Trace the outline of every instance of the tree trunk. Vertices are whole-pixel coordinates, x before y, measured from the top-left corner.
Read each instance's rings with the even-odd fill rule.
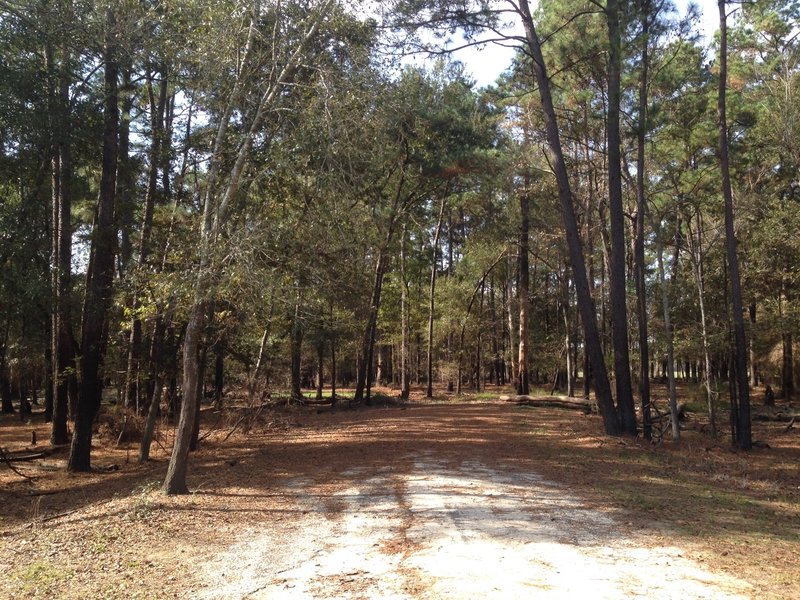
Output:
[[[409,362],[409,318],[408,295],[408,281],[406,271],[406,239],[407,235],[405,223],[403,226],[400,250],[401,322],[400,370],[400,399],[405,400],[409,399],[410,389]]]
[[[298,283],[298,290],[296,298],[294,317],[292,324],[291,337],[291,399],[300,403],[303,399],[301,381],[302,342],[303,330],[300,321],[300,288]]]
[[[783,332],[782,336],[782,397],[788,401],[792,401],[794,394],[793,356],[793,337],[791,332]]]
[[[205,393],[205,389],[206,373],[208,357],[208,332],[206,329],[205,341],[201,344],[198,363],[199,364],[198,381],[199,381],[195,397],[192,401],[195,405],[195,418],[193,423],[189,445],[189,451],[193,452],[197,450],[199,446],[199,439],[202,403]],[[207,320],[210,323],[213,318],[213,310],[211,310]],[[213,307],[213,303],[209,304]]]
[[[324,354],[325,346],[324,341],[317,342],[317,370],[316,393],[316,400],[322,400],[323,396],[324,382]]]
[[[186,478],[190,445],[197,409],[196,398],[200,384],[198,355],[201,335],[204,326],[205,304],[195,300],[187,324],[183,347],[183,397],[173,450],[163,488],[166,494],[188,494]],[[207,276],[201,275],[196,285],[195,298],[205,297],[204,286],[208,283]]]
[[[740,449],[748,450],[752,448],[751,422],[748,378],[747,373],[747,348],[739,267],[737,252],[737,241],[735,236],[734,213],[729,163],[729,151],[726,106],[727,68],[727,20],[725,0],[718,0],[720,21],[719,80],[718,108],[719,118],[719,150],[725,211],[726,250],[730,276],[735,346],[734,359],[736,384],[738,388],[735,395],[738,402],[737,421],[735,425],[736,442]]]
[[[562,316],[565,329],[564,342],[565,346],[566,362],[565,366],[566,370],[566,391],[568,397],[574,397],[574,384],[572,358],[572,339],[571,322],[569,306],[570,299],[568,271],[566,268],[563,274],[562,305]]]
[[[429,313],[427,335],[427,379],[426,398],[433,398],[433,335],[435,300],[435,289],[437,270],[437,260],[439,240],[443,221],[444,212],[447,202],[446,196],[442,199],[432,244],[433,252],[430,281],[429,304]]]
[[[116,219],[119,229],[119,252],[118,264],[121,277],[127,275],[132,261],[133,247],[131,237],[134,221],[134,202],[133,197],[135,190],[136,167],[130,155],[130,130],[134,91],[131,78],[131,67],[130,60],[124,56],[120,60],[121,79],[120,90],[120,105],[121,109],[119,133],[119,144],[116,197]]]
[[[331,349],[331,405],[335,406],[337,402],[336,391],[337,384],[336,351],[336,336],[332,334],[330,343]]]
[[[45,386],[44,417],[45,422],[51,422],[53,417],[53,399],[54,393],[53,360],[52,327],[52,318],[47,318],[45,326],[45,338],[48,342],[45,348],[45,357],[46,367],[44,388]]]
[[[0,411],[5,414],[11,414],[15,412],[12,400],[12,392],[7,361],[7,353],[9,334],[11,322],[11,315],[9,314],[6,319],[6,323],[4,330],[3,338],[0,342],[0,401],[1,407]]]
[[[658,276],[662,294],[662,304],[665,328],[665,332],[667,348],[667,372],[669,387],[669,404],[671,416],[673,438],[675,442],[680,442],[680,431],[677,406],[674,366],[673,335],[671,321],[671,313],[669,296],[669,292],[666,281],[663,260],[663,245],[659,233],[656,240],[657,248]]]
[[[56,67],[52,48],[48,47],[45,55],[50,78],[58,83],[50,93],[53,143],[52,154],[52,222],[53,312],[51,325],[53,370],[53,398],[51,444],[62,445],[70,442],[67,424],[69,409],[69,391],[70,367],[74,367],[74,338],[72,330],[71,289],[72,232],[71,227],[71,191],[72,173],[69,116],[69,87],[71,80],[68,50],[63,49],[58,75],[55,74]]]
[[[268,343],[271,330],[275,299],[274,292],[271,295],[267,320],[267,324],[265,328],[260,342],[258,355],[255,364],[252,374],[248,382],[248,401],[252,406],[254,399],[255,393],[259,377],[265,361],[266,348]]]
[[[706,389],[707,407],[711,433],[713,437],[717,437],[716,413],[711,383],[712,369],[709,346],[705,305],[705,289],[702,240],[703,228],[699,207],[696,211],[698,222],[698,236],[696,245],[691,230],[689,230],[689,239],[690,249],[693,259],[693,270],[698,293],[701,321],[701,333],[705,368],[703,369],[704,383]]]
[[[610,293],[612,325],[617,402],[620,424],[624,433],[637,435],[637,423],[633,399],[628,342],[628,326],[627,322],[625,256],[626,251],[621,173],[620,107],[621,43],[618,0],[607,0],[606,10],[610,47],[608,81],[608,170],[611,241],[610,256]]]
[[[759,383],[758,372],[756,366],[756,353],[754,344],[757,310],[756,300],[752,300],[749,306],[749,312],[751,328],[751,332],[749,340],[750,370],[750,383],[751,387],[757,387]]]
[[[153,89],[152,74],[148,73],[147,87],[150,109],[152,138],[149,155],[148,181],[145,197],[143,218],[138,253],[137,270],[141,271],[145,268],[149,255],[150,240],[157,192],[158,170],[160,166],[164,136],[164,116],[167,99],[167,79],[162,71],[157,101]],[[134,291],[132,306],[133,316],[129,343],[125,393],[125,406],[139,408],[139,375],[141,359],[143,354],[142,323],[138,315],[140,304],[138,293]]]
[[[214,402],[218,408],[222,406],[224,391],[224,368],[225,346],[225,341],[224,337],[219,337],[214,345],[215,360],[214,375],[214,389],[213,398]]]
[[[516,387],[519,377],[518,348],[517,339],[518,331],[515,320],[515,313],[512,299],[514,295],[513,292],[513,261],[509,256],[506,283],[506,303],[509,337],[509,348],[511,371],[511,380]]]
[[[151,344],[150,353],[151,362],[155,365],[155,370],[153,378],[154,383],[153,392],[148,410],[145,426],[140,446],[139,463],[147,462],[149,458],[150,449],[155,427],[156,421],[160,413],[160,406],[164,382],[160,367],[164,337],[165,327],[164,318],[160,316],[156,318]]]
[[[640,365],[639,382],[644,437],[649,441],[652,437],[652,425],[650,401],[649,358],[649,339],[648,335],[645,260],[644,247],[644,226],[647,209],[645,193],[645,149],[647,125],[649,50],[650,0],[641,0],[640,13],[640,22],[642,29],[641,72],[639,86],[639,115],[637,131],[637,160],[636,187],[637,194],[636,229],[634,246],[635,282],[637,301]]]
[[[370,405],[370,392],[372,380],[372,366],[377,319],[381,299],[382,287],[386,265],[386,253],[392,238],[395,222],[395,215],[397,204],[395,203],[385,237],[384,244],[379,251],[375,267],[375,272],[369,312],[362,343],[361,354],[358,365],[357,382],[354,397],[355,402],[365,401]]]
[[[540,45],[530,12],[528,0],[521,0],[519,5],[522,12],[528,47],[532,59],[532,66],[538,85],[543,111],[551,162],[557,181],[568,245],[569,255],[576,288],[578,307],[580,311],[585,333],[584,338],[590,353],[598,405],[603,419],[606,433],[610,435],[618,435],[622,432],[615,408],[610,384],[605,366],[601,342],[598,331],[595,311],[590,293],[579,230],[576,218],[570,181],[561,146],[560,135],[550,89],[550,83]]]
[[[114,220],[114,209],[118,147],[119,116],[117,78],[116,18],[112,8],[106,11],[106,38],[104,52],[104,79],[105,89],[102,168],[96,223],[93,234],[82,321],[81,354],[80,362],[81,382],[75,423],[67,469],[71,471],[87,471],[91,469],[90,456],[93,422],[101,403],[103,383],[100,371],[105,354],[107,330],[106,323],[108,312],[111,305],[117,235]]]
[[[519,305],[519,335],[518,376],[516,382],[517,394],[522,395],[527,395],[529,391],[528,329],[528,317],[530,286],[529,281],[529,219],[530,215],[528,190],[526,189],[520,196],[520,208],[521,216],[519,236],[518,277],[518,285],[517,294]]]

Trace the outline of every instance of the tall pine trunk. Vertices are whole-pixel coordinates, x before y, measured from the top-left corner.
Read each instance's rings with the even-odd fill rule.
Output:
[[[706,392],[707,406],[711,435],[717,437],[716,413],[711,382],[713,371],[710,353],[710,346],[708,337],[707,318],[705,304],[705,285],[702,238],[703,232],[702,219],[700,209],[696,208],[698,234],[696,243],[694,237],[690,229],[688,238],[692,257],[694,278],[698,292],[698,298],[701,320],[701,334],[704,360],[703,377]]]
[[[408,294],[408,281],[406,271],[406,239],[407,235],[405,223],[402,230],[402,237],[400,243],[401,309],[401,335],[400,358],[400,398],[406,401],[409,397],[410,391],[409,356],[409,317]]]
[[[516,381],[517,393],[521,395],[528,395],[530,378],[529,373],[528,340],[528,316],[530,288],[529,257],[529,219],[530,215],[528,190],[526,189],[520,196],[520,207],[521,215],[519,235],[518,274],[518,285],[517,294],[519,306],[519,335],[518,358],[518,376]]]
[[[107,330],[106,323],[112,299],[115,254],[117,237],[114,219],[114,208],[118,147],[119,110],[118,105],[118,74],[116,36],[116,19],[113,10],[109,8],[106,12],[106,38],[104,50],[104,115],[102,167],[98,206],[92,240],[82,321],[80,371],[81,377],[77,411],[68,464],[69,471],[87,471],[91,469],[90,457],[92,434],[92,424],[101,404],[103,385],[101,369],[105,353]]]
[[[516,325],[514,305],[513,301],[514,295],[513,283],[514,275],[514,262],[510,254],[507,263],[507,275],[504,290],[505,294],[508,332],[508,339],[510,374],[510,379],[515,387],[519,378],[518,346],[517,337],[519,332]]]
[[[435,288],[436,284],[438,248],[444,213],[447,201],[446,195],[442,200],[438,216],[432,247],[433,251],[430,280],[429,299],[429,313],[427,335],[427,379],[426,398],[433,398],[433,333],[435,313]]]
[[[601,342],[597,326],[596,314],[590,292],[582,246],[573,200],[573,195],[561,144],[560,135],[550,87],[550,80],[546,70],[538,36],[535,29],[527,0],[520,0],[519,6],[522,11],[528,49],[532,58],[532,66],[539,90],[542,106],[551,163],[556,177],[566,233],[569,256],[574,278],[578,305],[584,328],[584,338],[589,350],[598,405],[602,416],[606,433],[610,435],[619,435],[621,430],[605,365]]]
[[[610,48],[608,78],[608,158],[609,210],[611,235],[610,254],[610,294],[617,406],[621,428],[624,433],[634,435],[638,432],[633,399],[628,342],[625,259],[626,246],[625,241],[621,170],[620,110],[621,42],[618,0],[608,0],[606,8]]]
[[[652,429],[649,370],[649,352],[644,243],[644,225],[647,211],[645,191],[645,148],[647,125],[649,50],[650,0],[641,0],[640,11],[640,22],[642,29],[641,71],[639,85],[639,117],[637,127],[637,161],[636,188],[637,195],[636,224],[634,247],[635,281],[637,300],[639,346],[639,385],[642,413],[643,431],[645,439],[651,440]]]
[[[667,371],[669,390],[669,404],[673,438],[676,442],[680,441],[680,431],[678,417],[674,368],[674,350],[669,293],[666,280],[663,257],[663,244],[659,232],[656,240],[657,248],[658,277],[662,295],[662,303],[667,349]]]
[[[69,384],[75,364],[71,301],[72,291],[71,270],[72,250],[71,209],[71,188],[72,174],[69,114],[70,54],[65,47],[61,53],[61,63],[57,69],[53,49],[48,46],[46,55],[48,73],[52,81],[50,94],[51,131],[53,136],[52,149],[52,265],[53,309],[51,323],[51,349],[53,365],[53,388],[51,444],[60,445],[68,443]]]
[[[144,208],[136,269],[141,272],[147,263],[150,247],[150,242],[157,191],[158,169],[161,165],[162,147],[164,140],[164,117],[167,101],[167,81],[166,76],[162,71],[157,100],[153,88],[152,74],[148,74],[147,88],[150,108],[152,139],[149,155],[148,180],[145,196]],[[140,366],[143,354],[142,322],[138,315],[140,303],[136,290],[133,295],[131,330],[129,342],[125,394],[125,406],[139,408]]]
[[[722,189],[724,200],[726,251],[730,279],[734,336],[735,341],[733,363],[736,369],[731,378],[735,383],[736,390],[732,388],[732,401],[738,405],[734,426],[736,443],[740,449],[749,450],[752,446],[751,418],[749,387],[747,368],[747,346],[744,319],[741,283],[735,233],[734,212],[729,161],[729,149],[726,108],[727,70],[727,20],[725,0],[718,0],[720,28],[718,111],[719,119],[719,154],[722,179]]]

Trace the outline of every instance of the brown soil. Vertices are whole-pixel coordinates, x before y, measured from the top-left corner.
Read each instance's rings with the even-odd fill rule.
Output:
[[[94,465],[112,469],[77,475],[64,473],[65,449],[36,461],[14,463],[27,480],[0,463],[0,597],[62,598],[275,597],[463,597],[455,577],[442,589],[444,575],[429,568],[442,558],[430,541],[436,530],[456,548],[508,537],[514,548],[533,547],[523,530],[538,520],[552,520],[559,531],[541,533],[554,548],[581,550],[580,560],[593,561],[608,551],[601,564],[638,570],[639,550],[665,553],[663,560],[708,574],[708,588],[720,597],[800,598],[797,551],[800,540],[800,434],[783,423],[754,423],[755,437],[771,446],[746,453],[731,451],[724,440],[710,440],[699,416],[689,418],[680,448],[668,442],[658,449],[641,440],[604,438],[599,417],[558,409],[526,408],[508,404],[444,401],[425,403],[417,396],[408,404],[355,409],[289,408],[262,410],[257,420],[243,420],[243,410],[204,411],[205,439],[191,459],[190,496],[166,498],[159,490],[168,458],[171,431],[165,424],[150,464],[136,465],[136,445],[114,446],[120,434],[113,430],[95,440]],[[0,445],[10,451],[28,448],[33,430],[41,441],[49,437],[46,423],[21,424],[13,415],[0,419]],[[496,515],[504,529],[495,533],[459,520],[457,511]],[[422,504],[434,492],[444,503],[437,514],[454,522],[447,524]],[[541,590],[559,591],[551,569],[541,571]],[[486,580],[514,579],[520,570],[485,573]],[[654,576],[642,586],[658,591],[663,584]],[[471,486],[482,491],[475,504],[469,504]],[[374,551],[357,546],[364,538],[372,541]],[[343,552],[352,556],[350,564],[339,564]],[[575,509],[588,513],[570,521]]]

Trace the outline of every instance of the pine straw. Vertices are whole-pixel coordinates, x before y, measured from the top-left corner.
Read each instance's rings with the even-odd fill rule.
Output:
[[[295,406],[257,410],[235,407],[204,411],[201,449],[190,458],[190,497],[164,497],[160,492],[173,433],[165,423],[161,426],[162,449],[155,445],[152,463],[136,465],[136,443],[115,444],[116,428],[95,439],[94,465],[119,465],[119,471],[74,475],[64,473],[65,450],[36,462],[17,465],[30,482],[0,465],[0,571],[0,597],[120,598],[193,597],[203,590],[194,565],[220,555],[248,527],[290,526],[298,514],[297,493],[316,494],[324,500],[351,483],[347,473],[357,466],[365,477],[388,467],[402,471],[413,452],[426,451],[453,463],[474,458],[503,468],[531,471],[563,484],[589,505],[610,513],[629,529],[646,532],[653,547],[669,544],[685,548],[687,555],[710,569],[748,580],[758,598],[800,597],[796,552],[800,538],[800,433],[780,423],[754,423],[754,436],[770,445],[745,454],[731,450],[726,439],[711,440],[701,415],[690,415],[680,447],[667,441],[658,449],[641,440],[602,437],[600,418],[562,410],[473,403],[459,404],[440,393],[435,404],[423,404],[417,390],[408,405],[335,410]],[[28,447],[31,429],[46,441],[49,428],[37,420],[26,426],[12,416],[0,419],[0,435],[9,451]],[[245,413],[251,415],[251,426],[230,430]],[[325,505],[332,519],[340,509],[332,500]]]

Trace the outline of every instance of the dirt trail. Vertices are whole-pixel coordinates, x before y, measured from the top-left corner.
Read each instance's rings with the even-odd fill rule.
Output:
[[[701,486],[703,470],[672,465],[686,457],[684,450],[671,458],[635,441],[600,436],[598,419],[552,409],[524,410],[507,404],[413,403],[407,406],[334,411],[300,408],[272,412],[248,432],[229,436],[222,426],[190,459],[190,496],[166,497],[158,491],[166,465],[166,453],[143,467],[127,461],[129,449],[100,445],[96,463],[115,463],[120,469],[76,476],[48,464],[24,466],[36,481],[26,482],[7,469],[0,491],[0,570],[10,575],[0,580],[0,597],[50,598],[363,599],[669,598],[795,598],[796,550],[791,533],[795,504],[766,503],[772,487],[759,494],[737,487],[715,494],[728,483],[783,481],[794,471],[796,453],[748,456],[748,460],[786,460],[760,478],[729,476]],[[739,456],[701,450],[704,470],[716,456],[743,470],[748,464]],[[691,519],[710,519],[716,528],[690,531]],[[766,519],[775,519],[775,528],[761,534]]]
[[[390,464],[377,463],[367,454],[348,453],[327,477],[342,484],[323,494],[309,477],[288,478],[280,492],[298,508],[298,518],[258,524],[243,532],[236,544],[202,565],[203,598],[366,598],[453,598],[748,598],[753,590],[746,582],[711,572],[689,558],[680,547],[659,546],[606,513],[589,506],[563,486],[501,459],[493,460],[493,452],[475,452],[474,437],[481,429],[465,422],[463,432],[430,413],[424,427],[404,431],[401,422],[383,431],[396,454]],[[473,436],[468,442],[438,451],[413,442],[416,436],[426,437],[424,431]],[[388,423],[379,420],[359,430],[359,438],[379,437]]]

